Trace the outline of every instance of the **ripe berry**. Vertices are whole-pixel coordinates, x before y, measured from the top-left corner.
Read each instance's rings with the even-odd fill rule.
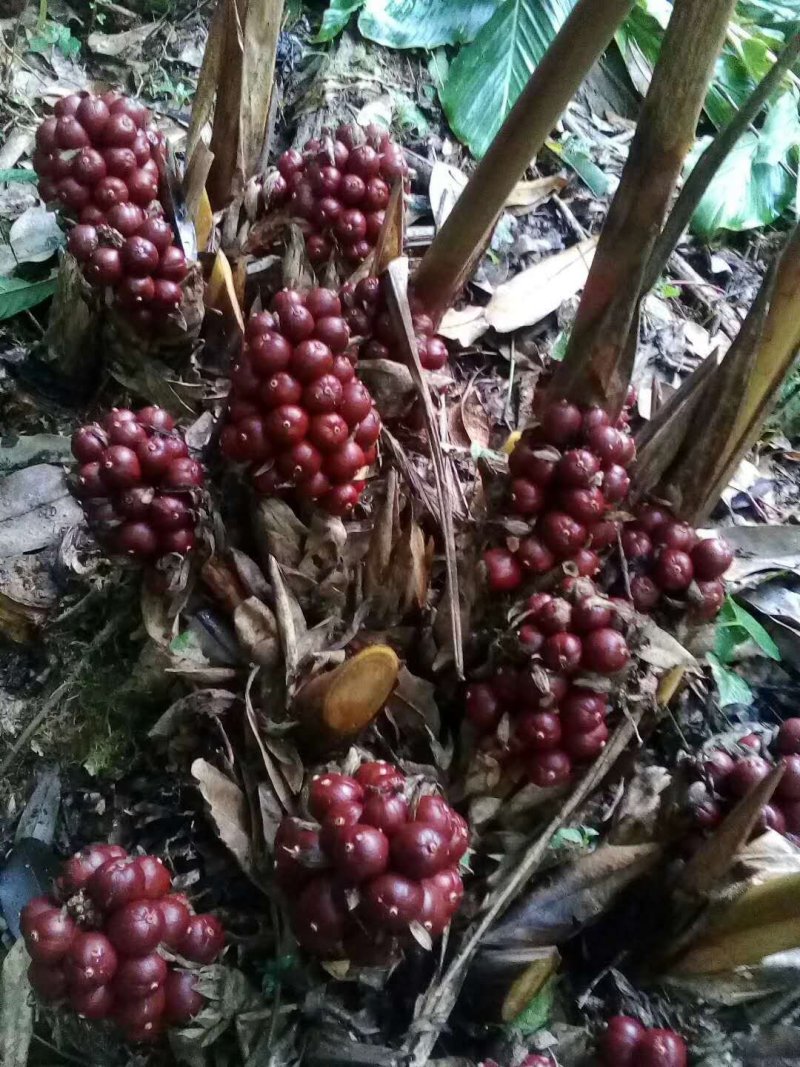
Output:
[[[125,958],[120,960],[112,985],[115,994],[121,998],[135,998],[147,996],[167,982],[168,968],[165,960],[158,952],[151,952],[145,955]]]
[[[424,795],[419,799],[413,821],[432,826],[447,837],[452,833],[453,823],[452,819],[453,811],[443,798],[433,795]]]
[[[587,762],[593,760],[600,754],[607,744],[609,733],[607,726],[603,721],[591,731],[581,732],[564,732],[563,747],[573,761],[577,762]]]
[[[604,674],[612,674],[624,668],[628,663],[630,656],[629,650],[624,637],[615,630],[608,628],[602,628],[588,632],[583,641],[583,664],[589,670]]]
[[[153,310],[168,313],[175,310],[180,306],[182,299],[182,292],[180,286],[175,282],[162,278],[155,278],[151,300]]]
[[[206,999],[196,988],[196,976],[191,972],[171,969],[166,979],[165,989],[164,1017],[167,1022],[179,1025],[185,1024],[200,1012],[205,1005]]]
[[[590,733],[604,723],[607,710],[606,700],[600,695],[591,690],[579,687],[573,687],[562,701],[560,710],[562,727],[565,733]]]
[[[340,410],[342,416],[350,427],[354,427],[371,412],[373,407],[372,398],[365,386],[359,380],[354,380],[344,385]]]
[[[449,904],[441,890],[436,884],[429,880],[424,880],[422,884],[423,894],[423,901],[419,919],[424,928],[434,937],[439,937],[450,922],[451,914]]]
[[[449,867],[457,867],[459,862],[468,849],[470,842],[470,831],[468,822],[457,812],[451,810],[451,820],[453,827],[448,843],[448,851],[447,858]]]
[[[292,910],[292,924],[295,935],[301,946],[315,955],[323,957],[334,955],[339,951],[345,928],[345,915],[336,890],[333,880],[324,875],[313,879],[304,889]]]
[[[661,552],[656,561],[652,572],[654,580],[663,591],[676,593],[684,591],[691,583],[693,576],[693,569],[692,560],[688,554],[677,549],[666,549]]]
[[[704,581],[710,581],[721,577],[733,562],[733,553],[729,545],[722,538],[713,537],[699,541],[691,551],[691,559],[696,579]]]
[[[201,487],[204,482],[204,476],[203,469],[198,462],[188,457],[182,457],[171,460],[167,466],[162,477],[161,485],[166,488],[194,488]]]
[[[398,794],[390,795],[379,793],[371,793],[365,799],[363,808],[362,821],[382,831],[389,839],[406,823],[408,816],[408,804],[404,796]]]
[[[687,1049],[685,1041],[673,1031],[664,1029],[648,1029],[640,1038],[637,1044],[633,1062],[636,1067],[686,1067],[687,1061]]]
[[[333,805],[351,801],[361,802],[363,798],[363,789],[357,780],[349,776],[342,775],[334,772],[315,776],[310,784],[308,803],[311,814],[319,820],[323,819]]]
[[[327,477],[334,483],[342,483],[351,481],[359,470],[365,465],[365,458],[363,450],[353,440],[344,442],[339,449],[325,456],[323,463],[323,470]]]
[[[524,746],[535,751],[546,751],[558,748],[561,740],[562,732],[561,720],[559,716],[550,712],[526,712],[516,720],[515,735]]]
[[[684,552],[690,552],[697,540],[695,532],[691,526],[683,522],[668,522],[661,525],[655,532],[653,536],[653,543],[667,548],[678,549]]]
[[[747,794],[769,775],[771,768],[770,764],[760,757],[755,755],[742,758],[737,761],[724,779],[723,785],[726,792],[737,797],[741,797]]]
[[[593,549],[601,550],[617,543],[617,536],[619,528],[619,523],[615,520],[606,520],[592,524],[589,528],[589,543]]]
[[[613,618],[613,610],[609,602],[603,598],[596,596],[581,597],[572,607],[571,616],[571,628],[578,633],[584,633],[594,629],[610,626]]]
[[[787,831],[787,822],[785,814],[779,807],[770,804],[762,807],[759,816],[757,827],[763,832],[769,830],[773,830],[778,833],[783,834]]]
[[[389,860],[389,840],[380,830],[364,823],[343,827],[337,835],[333,847],[331,856],[336,868],[337,876],[341,878],[345,884],[356,885],[382,874],[387,868]]]
[[[109,860],[96,870],[88,881],[87,888],[92,900],[103,910],[109,912],[143,896],[145,883],[144,873],[135,859],[129,857]]]
[[[660,599],[661,591],[659,587],[648,575],[636,575],[631,579],[630,586],[631,597],[637,612],[648,613],[656,606]]]
[[[28,951],[32,959],[38,963],[49,965],[60,963],[70,949],[78,932],[72,919],[66,910],[52,905],[46,908],[29,909],[24,915],[24,930]]]
[[[409,923],[419,919],[424,903],[424,895],[422,887],[418,881],[412,881],[399,874],[389,872],[379,876],[368,883],[364,889],[363,904],[365,915],[378,927],[387,931],[398,932],[405,931]]]
[[[381,429],[381,422],[380,417],[374,406],[358,424],[354,436],[354,440],[363,448],[368,448],[374,445],[379,440]]]
[[[694,617],[702,621],[711,621],[718,615],[724,603],[726,592],[724,583],[719,580],[701,581],[696,584],[700,595],[700,602],[692,605],[692,613]]]
[[[482,733],[493,730],[499,721],[502,714],[502,709],[492,687],[485,683],[475,683],[468,688],[466,696],[466,709],[468,717],[477,730]]]
[[[105,451],[101,465],[103,482],[113,489],[124,489],[132,487],[140,482],[142,475],[142,470],[136,453],[130,448],[120,445],[111,445]]]
[[[634,528],[627,528],[622,531],[621,540],[623,553],[629,562],[647,562],[652,558],[653,546],[650,537],[642,530]]]
[[[602,492],[607,503],[617,503],[623,501],[627,496],[630,489],[630,478],[624,468],[613,463],[605,469],[602,478]]]
[[[560,447],[570,444],[576,439],[581,429],[582,417],[580,410],[577,406],[565,400],[562,400],[545,408],[541,420],[541,429],[546,440]]]
[[[85,269],[87,279],[93,284],[99,286],[117,286],[123,275],[123,268],[119,252],[115,248],[105,247],[100,247],[93,252]]]
[[[176,554],[183,556],[192,551],[196,543],[196,537],[193,530],[183,528],[162,534],[159,543],[162,555]]]
[[[320,497],[320,505],[330,514],[340,516],[347,515],[357,505],[360,495],[360,490],[352,483],[344,483],[333,487]]]
[[[152,277],[135,277],[127,276],[122,279],[117,291],[117,297],[120,305],[130,310],[142,309],[153,301],[155,290],[155,284]]]
[[[781,725],[778,731],[776,742],[778,752],[784,755],[800,753],[800,718],[791,718],[784,721]]]
[[[652,538],[658,529],[665,523],[672,521],[669,513],[665,510],[652,505],[643,504],[637,507],[636,512],[636,517],[637,525],[646,533]]]
[[[511,481],[511,498],[512,510],[518,514],[525,516],[538,514],[543,507],[545,498],[541,487],[530,480],[519,478]]]
[[[136,277],[142,277],[153,274],[159,265],[159,253],[155,245],[150,241],[137,235],[126,239],[121,250],[121,256],[123,264],[127,272]]]
[[[491,590],[497,592],[505,592],[515,590],[522,583],[522,571],[519,564],[512,553],[503,548],[494,548],[484,551],[483,558],[486,569],[488,583]]]
[[[593,427],[585,433],[584,438],[588,449],[598,456],[603,466],[607,467],[613,464],[619,464],[624,453],[623,434],[618,430],[606,424]]]
[[[636,1050],[645,1032],[645,1028],[639,1020],[629,1016],[620,1015],[609,1018],[605,1032],[601,1037],[599,1043],[599,1051],[604,1064],[609,1067],[634,1067]]]
[[[400,828],[391,840],[391,855],[393,868],[409,878],[420,879],[429,877],[447,865],[449,838],[434,827],[417,822],[411,822]]]
[[[94,1020],[106,1018],[111,1014],[114,1007],[114,995],[109,985],[101,985],[94,988],[86,989],[75,988],[70,991],[69,998],[70,1005],[79,1017]]]
[[[550,511],[544,515],[540,521],[541,535],[546,546],[559,558],[567,558],[584,546],[587,538],[586,528],[564,512]]]
[[[154,902],[146,900],[132,901],[116,910],[111,916],[106,926],[107,935],[117,951],[125,956],[142,956],[155,950],[161,940],[163,931],[163,922],[160,910]]]
[[[565,752],[557,749],[551,751],[535,752],[526,759],[526,766],[530,780],[534,784],[543,788],[551,788],[565,783],[570,780],[572,767],[570,759]]]
[[[158,177],[143,168],[137,168],[127,175],[126,182],[128,188],[130,201],[144,208],[148,206],[152,201],[157,199],[158,193]]]
[[[705,773],[715,787],[719,788],[732,770],[735,764],[733,759],[726,751],[719,749],[711,751],[704,760],[703,767]]]
[[[111,114],[104,126],[102,133],[102,143],[107,147],[119,148],[133,146],[137,136],[137,126],[129,116],[123,113]]]
[[[64,999],[67,993],[67,981],[63,970],[60,966],[39,963],[34,960],[29,966],[27,975],[31,985],[40,999],[50,1004]]]
[[[103,933],[96,931],[77,931],[64,962],[64,967],[70,989],[87,990],[104,985],[113,979],[118,965],[117,953],[110,941]]]
[[[395,794],[402,790],[405,778],[401,771],[393,765],[385,761],[368,761],[361,764],[355,774],[355,781],[369,793],[378,792],[385,795],[390,794]]]
[[[529,536],[521,540],[516,553],[516,561],[523,570],[533,575],[544,574],[555,566],[557,557],[535,536]]]
[[[187,959],[193,962],[204,964],[209,964],[215,961],[224,948],[225,940],[225,933],[221,923],[216,917],[210,914],[199,914],[190,916],[186,931],[180,941],[177,951]]]
[[[572,605],[566,600],[559,597],[551,597],[538,607],[533,617],[538,628],[544,634],[548,636],[564,632],[570,629],[572,621]]]
[[[556,478],[561,485],[570,488],[589,488],[599,470],[600,465],[596,456],[591,452],[585,449],[576,449],[566,452],[556,466]]]
[[[180,284],[184,279],[189,271],[184,253],[176,246],[172,245],[162,253],[157,272],[158,277]]]

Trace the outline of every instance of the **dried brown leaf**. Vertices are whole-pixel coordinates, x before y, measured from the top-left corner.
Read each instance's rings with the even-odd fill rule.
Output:
[[[27,971],[30,961],[23,938],[19,938],[5,956],[0,973],[0,1062],[5,1067],[26,1067],[33,1030],[33,1005]]]
[[[253,866],[248,819],[248,810],[245,796],[237,784],[204,759],[196,759],[192,764],[191,771],[206,804],[213,824],[220,838],[236,859],[244,872],[253,880],[258,881]]]
[[[276,666],[281,659],[281,651],[277,623],[273,612],[258,598],[251,596],[237,606],[233,614],[233,622],[237,637],[253,663],[269,668]]]

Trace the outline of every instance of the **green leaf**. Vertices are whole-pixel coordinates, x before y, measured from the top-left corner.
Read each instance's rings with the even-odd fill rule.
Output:
[[[344,29],[353,13],[363,6],[364,0],[333,0],[324,13],[322,23],[317,34],[313,39],[316,44],[332,40]]]
[[[15,278],[6,278],[0,277],[0,321],[10,318],[37,305],[54,294],[56,287],[56,276],[54,274],[48,278],[38,281],[30,282]]]
[[[482,156],[534,70],[574,6],[575,0],[503,0],[502,4],[470,45],[463,48],[453,60],[440,98],[451,128],[478,158]]]
[[[611,191],[615,182],[593,161],[590,155],[590,146],[581,137],[570,135],[559,144],[555,142],[548,142],[548,146],[569,166],[576,172],[595,197],[603,197]]]
[[[713,178],[692,219],[691,228],[698,235],[708,238],[721,230],[744,231],[773,223],[790,205],[795,195],[796,181],[786,166],[788,154],[800,138],[800,125],[797,112],[797,97],[794,91],[785,91],[769,108],[762,128],[759,132],[747,131],[740,138]],[[696,146],[689,160],[692,167],[709,140],[705,137]]]
[[[53,48],[57,48],[62,54],[68,58],[76,56],[80,50],[80,41],[72,35],[69,27],[53,22],[47,22],[40,33],[29,36],[28,48],[31,52],[43,54],[48,52]]]
[[[5,183],[34,183],[38,181],[38,176],[34,171],[21,168],[13,168],[11,169],[0,169],[0,184]]]
[[[556,981],[554,977],[549,979],[521,1013],[510,1022],[510,1029],[525,1035],[531,1035],[548,1026],[552,1014],[555,996]]]
[[[749,638],[755,642],[765,655],[777,661],[781,661],[781,656],[778,646],[761,623],[749,612],[731,597],[727,597],[721,614],[730,619],[732,624],[744,630]]]
[[[359,31],[367,38],[385,46],[399,49],[412,48],[432,49],[445,45],[465,44],[472,41],[497,10],[499,0],[367,0],[358,20]]]
[[[711,669],[718,693],[720,708],[733,704],[751,705],[753,701],[753,694],[747,682],[734,672],[725,667],[713,653],[708,653],[706,657]]]

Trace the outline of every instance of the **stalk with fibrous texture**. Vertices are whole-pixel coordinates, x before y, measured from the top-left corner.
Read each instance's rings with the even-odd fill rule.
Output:
[[[606,0],[602,5],[593,0],[580,0],[537,67],[421,262],[414,279],[415,288],[427,307],[440,317],[469,277],[487,243],[509,193],[528,167],[593,64],[598,59],[632,6],[631,0]]]
[[[700,156],[685,182],[653,249],[646,269],[641,294],[648,292],[657,281],[682,235],[721,164],[781,83],[800,53],[800,32],[796,32],[788,41],[773,66],[755,88],[742,106],[718,133]]]
[[[567,352],[556,373],[552,388],[554,395],[605,407],[611,414],[621,410],[635,357],[639,298],[645,271],[683,163],[694,141],[699,114],[736,0],[676,0],[623,174],[601,235],[571,335]]]

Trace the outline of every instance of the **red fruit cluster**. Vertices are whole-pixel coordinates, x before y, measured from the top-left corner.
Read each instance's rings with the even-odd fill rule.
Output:
[[[320,288],[303,293],[285,288],[274,297],[272,313],[262,312],[252,315],[248,323],[244,351],[232,375],[226,424],[221,437],[222,452],[231,460],[249,464],[254,488],[264,496],[292,490],[303,498],[314,501],[331,514],[344,516],[357,504],[364,484],[356,480],[359,472],[376,461],[381,422],[368,389],[356,376],[354,364],[347,352],[351,337],[338,296],[331,290]]]
[[[609,1019],[606,1030],[600,1039],[598,1047],[599,1063],[604,1067],[686,1067],[688,1060],[687,1042],[672,1029],[648,1028],[634,1017],[619,1015]]]
[[[509,458],[510,482],[509,507],[514,516],[530,522],[530,533],[520,539],[517,549],[491,548],[484,555],[490,589],[503,592],[517,589],[525,580],[544,574],[561,562],[571,561],[579,575],[592,576],[600,569],[599,552],[616,542],[619,523],[607,516],[627,498],[630,482],[626,469],[635,457],[635,446],[627,428],[627,414],[614,424],[600,407],[581,408],[565,400],[548,404],[542,411],[537,425],[524,432]]]
[[[344,315],[354,338],[360,338],[359,354],[364,360],[381,359],[399,360],[396,350],[397,340],[393,322],[387,307],[380,279],[369,276],[355,285],[348,283],[343,286],[341,293]],[[448,350],[443,339],[435,334],[433,321],[416,298],[412,296],[410,300],[415,337],[421,364],[424,369],[431,371],[441,370],[448,361]]]
[[[406,779],[400,770],[387,762],[364,762],[352,777],[332,772],[315,775],[310,785],[307,804],[314,823],[287,818],[280,824],[275,844],[276,879],[289,898],[294,933],[304,950],[319,958],[346,958],[358,964],[380,965],[391,961],[410,938],[410,924],[419,923],[434,939],[444,931],[460,904],[464,892],[458,865],[469,844],[468,823],[439,796],[423,795],[412,804]]]
[[[534,1053],[527,1053],[521,1061],[516,1061],[508,1067],[554,1067],[554,1061],[549,1055]],[[481,1061],[478,1067],[501,1067],[496,1060],[490,1059]]]
[[[118,304],[143,326],[176,310],[182,301],[181,283],[188,273],[184,253],[175,245],[172,227],[164,218],[159,198],[160,162],[163,158],[163,136],[148,124],[149,114],[145,107],[131,99],[112,92],[97,96],[85,92],[64,97],[55,106],[54,115],[44,120],[37,131],[34,165],[40,179],[38,188],[45,202],[57,201],[76,223],[69,232],[68,247],[92,285],[113,288]]]
[[[528,599],[529,615],[518,634],[521,650],[531,658],[523,669],[503,665],[489,681],[472,683],[466,693],[466,714],[479,735],[484,737],[483,745],[503,762],[513,762],[531,782],[541,787],[553,787],[569,782],[575,765],[591,763],[602,751],[610,735],[606,721],[610,705],[605,694],[580,683],[590,681],[589,674],[612,675],[625,668],[631,656],[614,603],[599,595],[589,580],[566,580],[571,589],[564,597],[539,592]],[[510,736],[507,744],[500,744],[496,734],[505,715],[510,719]]]
[[[693,799],[692,812],[695,823],[702,829],[712,829],[720,823],[726,811],[767,777],[776,764],[757,735],[749,735],[739,741],[739,751],[732,754],[722,749],[713,749],[702,761],[702,773],[707,789],[706,795]],[[761,832],[771,828],[779,833],[800,836],[800,718],[791,718],[783,722],[774,741],[778,762],[785,766],[784,773],[769,803],[763,807],[758,825]]]
[[[28,973],[33,988],[44,1001],[65,1003],[82,1018],[114,1020],[129,1041],[154,1041],[169,1025],[183,1026],[204,1007],[205,999],[195,987],[194,973],[173,964],[169,952],[195,964],[208,964],[216,960],[224,946],[225,936],[221,922],[211,914],[194,914],[185,896],[171,893],[171,876],[160,859],[154,856],[131,857],[119,846],[93,843],[66,861],[50,895],[32,899],[21,912],[21,928],[31,962]]]
[[[695,530],[686,523],[678,521],[665,509],[647,503],[636,507],[634,521],[625,524],[621,534],[621,543],[630,575],[631,598],[637,610],[647,614],[665,601],[679,604],[697,621],[709,621],[716,617],[725,600],[725,587],[722,577],[732,562],[733,554],[728,544],[718,536],[700,540]]]
[[[79,464],[75,489],[94,532],[112,553],[149,562],[172,553],[185,555],[195,546],[196,497],[204,482],[203,466],[189,456],[188,448],[171,415],[161,408],[150,406],[136,412],[126,409],[113,409],[101,422],[83,426],[72,435],[72,452]]]
[[[278,173],[270,189],[270,204],[285,205],[289,214],[302,222],[309,259],[315,265],[325,264],[336,251],[353,264],[361,263],[371,252],[378,238],[394,181],[407,178],[408,172],[402,148],[392,141],[387,131],[373,125],[363,128],[353,124],[340,126],[334,133],[325,130],[320,138],[307,141],[302,154],[293,148],[283,153],[278,162]]]

